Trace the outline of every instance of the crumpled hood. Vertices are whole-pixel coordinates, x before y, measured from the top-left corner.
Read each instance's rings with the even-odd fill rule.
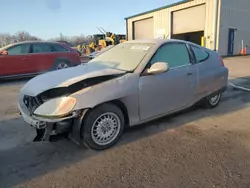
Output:
[[[115,69],[112,69],[103,65],[99,65],[95,63],[91,63],[84,65],[80,65],[75,67],[59,70],[50,72],[37,76],[26,83],[22,89],[21,88],[21,93],[31,96],[35,96],[45,91],[50,89],[62,87],[66,87],[83,80],[88,78],[92,78],[101,76],[114,75],[125,73],[126,71],[119,70]]]

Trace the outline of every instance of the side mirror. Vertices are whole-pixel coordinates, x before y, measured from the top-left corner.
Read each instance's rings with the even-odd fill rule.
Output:
[[[167,72],[169,70],[168,63],[162,62],[157,62],[153,64],[147,71],[148,74],[159,74],[165,72]]]
[[[0,52],[1,55],[8,55],[8,51],[7,50],[3,50],[5,51]]]

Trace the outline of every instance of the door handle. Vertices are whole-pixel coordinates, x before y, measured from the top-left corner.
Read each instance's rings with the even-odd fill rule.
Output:
[[[188,72],[187,74],[188,76],[192,75],[192,72]]]

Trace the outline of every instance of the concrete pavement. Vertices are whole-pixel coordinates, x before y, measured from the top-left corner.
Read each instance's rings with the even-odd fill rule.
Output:
[[[53,187],[68,188],[73,187],[100,188],[107,187],[111,188],[136,187],[168,188],[176,187],[180,188],[209,187],[245,188],[250,186],[250,131],[249,127],[250,97],[248,93],[230,90],[225,93],[221,104],[218,108],[211,110],[205,110],[201,108],[194,108],[170,117],[166,117],[129,130],[124,134],[120,142],[113,148],[100,152],[80,148],[65,139],[55,143],[33,143],[34,130],[27,125],[20,117],[14,115],[8,119],[0,120],[0,187]],[[5,97],[8,101],[16,100],[11,94]]]
[[[166,117],[128,130],[117,145],[105,151],[98,152],[78,147],[66,139],[53,143],[33,143],[32,139],[35,134],[34,130],[25,123],[19,115],[16,106],[19,90],[26,80],[15,82],[11,81],[0,85],[0,188],[11,187],[47,187],[69,188],[73,187],[96,188],[111,187],[127,188],[140,187],[147,188],[170,188],[174,187],[183,188],[209,187],[222,188],[250,188],[250,132],[249,125],[250,103],[250,94],[245,92],[230,89],[224,93],[221,104],[216,108],[208,111],[202,108],[194,108],[170,117]],[[225,64],[230,68],[230,80],[236,80],[240,78],[249,76],[245,67],[247,59],[237,59],[233,60],[225,60]],[[236,62],[241,62],[243,66],[236,66]]]
[[[226,58],[224,60],[225,66],[228,67],[229,71],[229,80],[233,85],[243,87],[249,89],[250,89],[250,56],[238,56],[240,57],[236,57]]]

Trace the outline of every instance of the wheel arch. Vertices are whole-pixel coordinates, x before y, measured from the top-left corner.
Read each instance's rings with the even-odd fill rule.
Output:
[[[115,105],[119,108],[120,108],[124,116],[125,124],[126,127],[129,126],[130,122],[129,120],[128,111],[126,106],[122,101],[117,99],[118,100],[114,100],[107,102]]]
[[[60,58],[56,58],[54,61],[54,63],[56,63],[60,61],[66,61],[70,63],[71,63],[71,60],[65,57],[58,57]]]
[[[88,148],[92,148],[85,142],[84,143],[84,139],[88,138],[88,135],[86,138],[85,132],[86,126],[85,128],[85,123],[88,117],[92,111],[98,107],[99,107],[106,104],[112,105],[117,108],[121,110],[121,112],[124,116],[124,122],[122,130],[127,127],[129,124],[129,120],[128,116],[127,109],[123,102],[119,100],[111,100],[113,101],[108,101],[97,105],[92,108],[88,108],[84,110],[83,111],[82,119],[80,119],[77,129],[77,132],[75,132],[77,136],[77,139],[75,139],[73,136],[73,140],[79,140],[78,141],[79,145],[81,143],[88,147]],[[121,131],[119,134],[121,135],[123,131]],[[84,113],[85,110],[85,115]],[[74,135],[73,133],[72,135]],[[110,147],[109,145],[108,147]],[[98,148],[97,150],[99,150]]]
[[[88,109],[83,119],[85,119],[92,110],[101,105],[106,104],[112,104],[118,107],[122,112],[124,116],[125,123],[125,127],[128,127],[130,123],[128,112],[127,108],[124,103],[120,100],[119,99],[115,99],[115,100],[108,101],[97,105],[91,108],[88,108]]]
[[[69,61],[71,60],[65,57],[58,57],[60,58],[55,58],[55,59],[51,67],[51,70],[53,70],[57,63],[61,61],[67,62],[71,67],[73,65],[71,61]]]

